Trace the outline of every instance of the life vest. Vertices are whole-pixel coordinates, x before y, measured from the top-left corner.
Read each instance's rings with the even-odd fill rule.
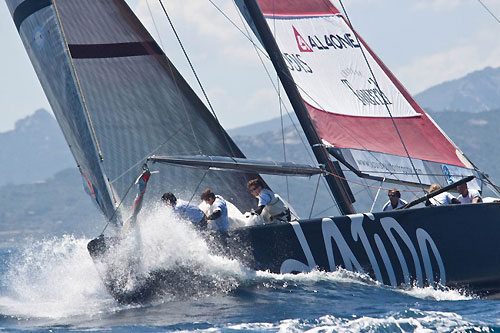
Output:
[[[280,222],[288,222],[290,213],[288,209],[283,201],[278,194],[275,193],[268,189],[263,189],[259,195],[263,194],[267,194],[271,197],[271,201],[265,206],[261,214],[264,220],[265,225],[266,224]]]

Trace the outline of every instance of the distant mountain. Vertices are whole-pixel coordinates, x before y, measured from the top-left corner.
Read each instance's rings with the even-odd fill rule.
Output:
[[[227,130],[228,134],[231,136],[252,136],[256,134],[274,131],[281,128],[281,118],[275,118],[269,120],[251,124],[233,129]],[[286,128],[292,125],[292,121],[288,115],[283,116],[283,127]],[[293,113],[291,117],[294,123],[298,124],[298,121],[294,113]]]
[[[17,121],[14,130],[6,132],[0,134],[0,176],[0,186],[10,183],[15,184],[31,183],[44,180],[59,171],[66,168],[76,166],[74,161],[60,129],[54,117],[47,110],[39,109],[32,115]]]
[[[416,95],[415,98],[420,105],[425,109],[430,109],[436,111],[446,111],[450,110],[471,112],[475,113],[485,111],[500,109],[500,68],[494,68],[488,67],[482,70],[473,72],[461,78],[443,83],[432,87]]]
[[[430,113],[431,116],[446,133],[465,154],[478,168],[490,175],[492,179],[496,184],[500,184],[500,144],[500,131],[498,130],[500,123],[500,108],[496,110],[480,112],[472,115],[467,112],[436,112]]]
[[[77,168],[70,168],[59,172],[45,181],[39,182],[33,184],[11,185],[0,187],[0,238],[0,244],[14,242],[18,239],[28,237],[38,238],[56,235],[69,234],[96,236],[101,231],[105,224],[104,219],[83,189],[83,185]]]

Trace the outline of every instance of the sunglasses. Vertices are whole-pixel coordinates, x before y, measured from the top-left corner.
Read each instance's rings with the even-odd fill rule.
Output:
[[[397,195],[395,194],[388,194],[388,197],[397,197]]]

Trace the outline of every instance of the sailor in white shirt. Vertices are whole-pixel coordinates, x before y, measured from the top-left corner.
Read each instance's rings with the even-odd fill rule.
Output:
[[[480,195],[479,191],[478,191],[474,189],[468,189],[468,187],[466,183],[457,186],[457,191],[460,193],[457,199],[463,204],[468,203],[475,203],[482,202],[482,199]]]
[[[401,199],[401,195],[398,189],[389,189],[388,192],[389,201],[384,205],[382,210],[385,211],[390,211],[403,206],[407,204],[407,202],[406,201]]]
[[[454,204],[458,204],[460,203],[454,196],[447,192],[443,192],[431,198],[426,202],[426,206],[432,205],[436,206]],[[432,184],[429,189],[429,193],[432,193],[442,188],[439,184]]]
[[[210,210],[211,214],[206,217],[208,223],[207,227],[210,229],[220,231],[227,231],[229,228],[228,212],[226,202],[222,196],[216,195],[209,189],[206,189],[201,195],[201,199],[210,206]]]

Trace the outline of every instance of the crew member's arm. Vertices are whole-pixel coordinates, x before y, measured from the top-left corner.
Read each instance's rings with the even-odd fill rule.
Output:
[[[259,200],[257,209],[255,211],[256,214],[260,215],[265,207],[271,200],[272,198],[266,193],[261,193],[259,196]]]
[[[473,203],[477,203],[482,202],[482,199],[478,191],[475,191],[471,194],[473,195],[472,200],[471,202]]]
[[[265,205],[261,205],[260,207],[259,205],[255,211],[256,214],[260,215],[265,207]]]
[[[214,220],[220,217],[221,217],[222,213],[222,211],[220,210],[216,210],[215,212],[208,216],[207,217],[206,219],[209,220]]]

